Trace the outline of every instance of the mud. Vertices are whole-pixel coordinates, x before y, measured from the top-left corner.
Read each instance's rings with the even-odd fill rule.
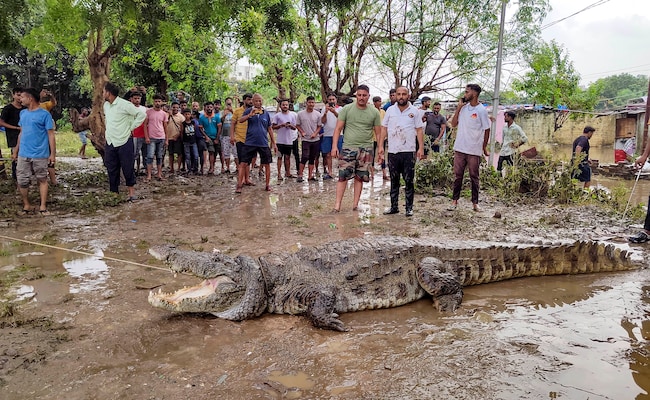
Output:
[[[344,314],[341,319],[353,331],[340,333],[315,329],[302,317],[269,315],[236,324],[205,315],[174,315],[148,306],[146,289],[161,285],[166,292],[196,282],[191,276],[174,277],[146,253],[150,244],[173,242],[190,249],[259,255],[273,249],[294,250],[301,246],[366,235],[389,234],[429,237],[455,242],[466,239],[534,243],[579,239],[608,240],[626,248],[625,237],[636,229],[596,207],[563,207],[546,204],[506,207],[496,199],[481,196],[482,213],[474,213],[465,198],[456,212],[446,211],[447,196],[416,196],[415,216],[380,214],[388,204],[388,186],[379,173],[364,191],[359,211],[352,211],[350,188],[340,213],[332,213],[335,182],[301,183],[272,181],[273,193],[266,193],[254,169],[255,187],[247,187],[237,196],[233,176],[179,178],[137,186],[140,201],[109,207],[91,216],[54,209],[55,216],[7,219],[0,241],[0,279],[11,277],[28,295],[9,316],[0,319],[0,397],[10,399],[177,399],[181,398],[362,399],[541,399],[545,398],[592,399],[649,398],[650,279],[647,270],[597,275],[529,278],[467,288],[461,311],[450,315],[436,313],[428,299],[394,309]],[[21,243],[8,238],[47,243],[91,255]],[[645,247],[638,246],[638,256],[647,258]]]

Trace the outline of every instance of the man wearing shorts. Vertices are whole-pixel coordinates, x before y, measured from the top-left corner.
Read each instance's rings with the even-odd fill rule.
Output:
[[[21,102],[25,109],[21,110],[19,125],[21,129],[16,146],[12,155],[13,160],[17,160],[17,180],[19,189],[23,202],[22,214],[27,215],[33,212],[28,196],[28,191],[32,170],[39,184],[40,204],[39,211],[42,216],[49,215],[46,205],[48,190],[48,164],[54,164],[56,151],[54,131],[54,122],[51,114],[40,106],[40,97],[38,91],[33,88],[26,88],[21,95]]]
[[[339,112],[341,107],[337,105],[337,96],[333,93],[327,97],[327,103],[321,114],[322,114],[321,121],[323,125],[323,135],[321,139],[321,150],[325,172],[322,180],[328,180],[332,179],[333,172],[332,167],[332,161],[331,152],[333,144],[333,136]]]
[[[22,96],[23,88],[17,87],[12,90],[12,103],[5,106],[0,114],[0,126],[5,128],[7,144],[10,151],[10,157],[11,157],[18,142],[18,137],[20,133],[19,121],[21,112],[23,108],[22,103]],[[12,162],[12,177],[15,181],[17,179],[16,172],[17,165],[15,159]],[[4,169],[4,164],[1,165]]]
[[[171,175],[175,173],[174,163],[176,155],[178,157],[177,162],[177,169],[180,171],[183,164],[183,159],[184,149],[182,139],[182,124],[185,120],[185,116],[180,111],[180,104],[174,101],[171,105],[171,113],[168,120],[166,130],[166,135],[168,143],[169,165]]]
[[[252,99],[253,107],[247,109],[244,114],[238,121],[238,123],[247,122],[247,130],[246,139],[241,152],[240,163],[248,167],[258,153],[260,157],[260,168],[265,168],[265,191],[271,191],[270,184],[270,163],[272,159],[271,150],[269,147],[269,139],[275,153],[277,149],[271,125],[271,119],[269,113],[262,107],[263,99],[260,94],[253,94]],[[248,172],[249,168],[239,168],[236,193],[241,193],[242,187],[245,182],[245,176]]]
[[[209,156],[209,167],[208,174],[212,175],[215,171],[216,152],[220,151],[220,140],[218,136],[221,125],[221,118],[219,114],[215,112],[213,102],[208,102],[204,104],[205,113],[199,117],[199,125],[203,134],[204,134]]]
[[[220,139],[221,145],[222,173],[230,173],[230,162],[231,158],[236,158],[236,149],[234,145],[230,143],[230,133],[233,115],[232,98],[228,97],[225,101],[225,107],[221,114],[221,119],[222,123]]]
[[[322,125],[320,113],[314,109],[316,99],[312,96],[308,96],[306,100],[306,109],[301,111],[297,115],[297,121],[296,126],[300,134],[302,142],[302,155],[298,173],[297,182],[302,182],[305,164],[308,164],[308,181],[313,181],[317,180],[314,176],[315,163],[320,153],[320,129]]]
[[[231,145],[232,144],[236,145],[237,158],[235,162],[237,166],[237,170],[239,171],[239,164],[241,161],[241,152],[246,141],[247,129],[247,121],[239,122],[246,110],[252,106],[252,95],[248,93],[243,95],[243,104],[233,111],[233,115],[230,136]],[[252,185],[249,174],[250,170],[246,171],[244,185]],[[242,167],[247,168],[250,166],[243,163]]]
[[[281,112],[274,115],[272,119],[272,129],[277,132],[277,137],[276,141],[279,153],[277,161],[278,183],[282,181],[281,169],[283,164],[285,168],[285,177],[289,178],[293,177],[290,172],[290,160],[293,147],[293,143],[297,138],[296,122],[297,118],[296,113],[289,110],[289,100],[281,100],[280,105]]]
[[[572,162],[579,157],[583,157],[579,160],[578,169],[574,175],[580,182],[584,182],[584,189],[588,189],[590,187],[591,175],[591,170],[589,156],[590,145],[589,141],[596,129],[590,126],[586,126],[583,130],[583,134],[576,139],[573,143],[573,151]]]
[[[369,168],[371,168],[373,157],[373,131],[376,137],[381,137],[381,124],[379,111],[374,107],[368,107],[369,89],[367,85],[360,85],[356,92],[356,102],[343,107],[339,115],[333,138],[335,144],[345,127],[345,131],[342,151],[340,155],[337,147],[332,148],[332,157],[339,157],[339,178],[337,183],[336,200],[334,211],[339,212],[347,184],[347,180],[354,178],[354,187],[353,210],[357,210],[364,182],[369,182]],[[383,158],[383,147],[378,147],[379,158]]]
[[[164,100],[163,95],[157,94],[153,96],[154,102],[153,108],[148,109],[146,113],[146,119],[144,125],[145,141],[147,144],[147,157],[146,161],[147,173],[146,181],[150,181],[152,177],[152,168],[155,157],[157,168],[157,180],[163,180],[162,171],[163,160],[165,153],[164,147],[168,145],[166,135],[168,115],[162,108]]]

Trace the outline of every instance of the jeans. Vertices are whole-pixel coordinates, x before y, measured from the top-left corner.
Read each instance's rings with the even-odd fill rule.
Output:
[[[162,165],[162,161],[165,153],[165,149],[164,147],[165,143],[165,139],[150,139],[150,143],[147,146],[147,165],[152,165],[154,157],[155,156],[157,165]]]
[[[198,162],[199,156],[198,147],[196,143],[191,144],[189,143],[183,143],[184,149],[186,167],[188,172],[198,172]]]
[[[398,209],[398,203],[400,184],[400,177],[403,176],[405,183],[406,210],[413,210],[414,194],[415,153],[411,152],[401,152],[399,153],[391,153],[388,162],[391,185],[390,191],[391,209]]]
[[[454,162],[453,169],[455,177],[453,185],[453,191],[452,200],[457,200],[460,198],[460,194],[462,187],[463,178],[465,169],[468,168],[471,184],[471,198],[472,204],[478,204],[479,198],[479,174],[480,156],[463,153],[456,151],[454,154]]]

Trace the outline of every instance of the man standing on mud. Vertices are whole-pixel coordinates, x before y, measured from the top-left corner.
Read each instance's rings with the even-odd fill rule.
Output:
[[[641,231],[635,235],[627,238],[630,242],[638,244],[643,243],[650,241],[650,207],[648,207],[647,210],[643,228],[643,231]],[[640,157],[636,159],[635,165],[639,170],[639,174],[646,163],[650,154],[650,140],[648,140],[645,148],[643,153]],[[649,198],[649,205],[650,203],[650,196]]]
[[[339,158],[339,176],[336,191],[336,199],[334,211],[339,213],[341,204],[349,179],[354,179],[353,210],[357,210],[364,182],[368,182],[373,159],[373,130],[377,138],[381,136],[381,124],[379,111],[373,106],[368,107],[369,89],[367,85],[359,85],[356,92],[356,102],[346,106],[340,111],[332,142],[337,144],[340,134],[345,128],[343,147],[340,157],[337,146],[332,147],[332,158]],[[383,158],[383,147],[378,145],[378,156]]]
[[[578,161],[578,171],[576,171],[575,176],[580,182],[584,182],[584,189],[588,189],[590,187],[591,175],[591,170],[589,156],[590,145],[589,141],[596,129],[590,126],[586,126],[583,130],[583,134],[576,139],[573,143],[572,164],[575,159],[580,158]]]
[[[23,89],[17,87],[12,90],[12,103],[11,103],[4,107],[0,115],[0,127],[4,127],[6,132],[7,145],[10,151],[9,157],[12,156],[14,149],[17,145],[20,132],[19,120],[20,118],[20,113],[23,108],[21,100]],[[16,178],[16,162],[12,160],[12,176],[15,182]],[[3,173],[4,171],[4,163],[3,165]]]
[[[260,159],[260,169],[264,168],[265,172],[265,191],[271,191],[270,184],[270,164],[272,160],[271,148],[269,148],[269,139],[272,148],[277,154],[277,148],[271,125],[271,118],[269,113],[262,107],[263,103],[263,99],[261,95],[256,93],[252,97],[253,107],[247,109],[241,118],[239,118],[238,123],[247,123],[247,132],[245,142],[242,148],[236,193],[241,193],[242,187],[245,183],[245,176],[248,172],[250,164],[259,153]]]
[[[487,145],[489,140],[491,123],[486,108],[480,103],[478,99],[482,89],[478,84],[468,84],[465,90],[465,95],[461,98],[450,122],[453,127],[458,127],[454,147],[454,163],[453,168],[455,177],[453,188],[452,203],[448,209],[456,210],[460,196],[465,169],[469,170],[471,185],[471,199],[473,206],[473,210],[478,212],[479,190],[479,168],[481,156],[488,155]]]
[[[145,121],[146,113],[128,101],[118,97],[119,89],[114,83],[107,82],[104,87],[103,96],[105,100],[103,107],[106,127],[105,132],[106,142],[104,160],[108,175],[110,192],[119,193],[120,170],[124,175],[128,192],[128,201],[135,201],[135,195],[134,148],[131,132]]]
[[[236,109],[233,112],[230,136],[231,144],[236,145],[236,155],[237,153],[235,163],[239,172],[241,157],[241,153],[246,139],[248,122],[238,122],[242,117],[245,111],[253,105],[252,100],[252,94],[246,93],[243,97],[243,103]],[[246,164],[242,164],[241,167],[248,168],[244,176],[245,177],[244,184],[250,186],[254,184],[250,180],[250,166]]]
[[[17,160],[17,178],[18,186],[23,202],[22,214],[27,215],[33,212],[28,196],[28,190],[32,173],[34,174],[38,182],[40,198],[40,206],[39,211],[41,216],[50,215],[46,207],[48,191],[48,164],[54,164],[56,151],[54,131],[54,122],[50,113],[40,107],[39,94],[34,88],[26,88],[21,95],[22,105],[27,107],[20,112],[20,120],[19,125],[21,129],[16,146],[12,155],[13,160]]]
[[[413,216],[415,162],[416,154],[416,140],[418,145],[417,152],[417,158],[422,159],[424,155],[423,128],[424,124],[421,114],[418,109],[409,102],[409,95],[407,87],[397,87],[396,92],[397,100],[395,105],[388,108],[382,122],[380,143],[384,138],[388,138],[389,164],[389,169],[391,184],[390,194],[391,206],[384,214],[395,214],[399,212],[398,205],[399,191],[401,184],[402,176],[405,182],[406,209],[406,217]]]

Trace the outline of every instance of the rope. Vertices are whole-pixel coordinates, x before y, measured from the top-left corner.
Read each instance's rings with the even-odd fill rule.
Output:
[[[119,259],[117,258],[106,256],[102,256],[95,254],[83,251],[77,250],[36,242],[23,239],[15,238],[3,235],[0,235],[0,238],[6,239],[8,240],[17,241],[33,245],[59,250],[75,253],[107,260],[125,263],[142,267],[150,268],[164,271],[169,272],[170,270],[166,268],[144,264],[132,261]]]

